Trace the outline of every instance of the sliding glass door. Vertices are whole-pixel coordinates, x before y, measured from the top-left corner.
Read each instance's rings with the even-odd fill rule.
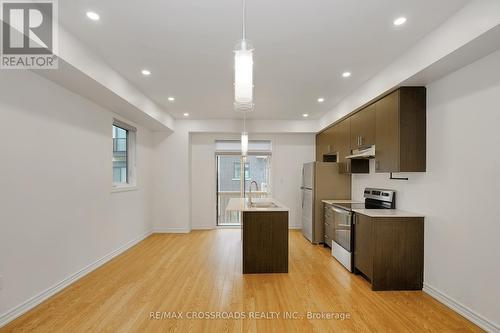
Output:
[[[217,186],[217,225],[222,226],[236,226],[240,225],[240,214],[237,212],[226,212],[226,208],[227,204],[231,198],[239,198],[244,191],[247,198],[250,191],[250,182],[255,181],[258,185],[258,191],[253,184],[252,191],[252,198],[265,197],[269,195],[270,189],[270,178],[271,156],[254,154],[250,155],[243,159],[240,154],[234,153],[216,154]]]

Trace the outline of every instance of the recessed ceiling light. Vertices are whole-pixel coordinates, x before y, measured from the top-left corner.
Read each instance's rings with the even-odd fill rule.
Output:
[[[98,21],[100,18],[100,17],[97,13],[90,11],[89,10],[86,14],[88,18],[94,21]]]
[[[396,19],[393,22],[394,25],[397,26],[403,25],[407,21],[406,17],[400,17]]]
[[[345,78],[347,78],[351,76],[352,74],[349,72],[345,72],[341,75]]]
[[[174,97],[168,97],[168,101],[172,102],[176,100],[175,99]]]
[[[301,115],[305,118],[309,117],[309,114],[305,113]]]
[[[146,69],[144,69],[141,71],[142,75],[147,76],[151,75],[151,71]]]
[[[189,113],[184,113],[183,116],[185,117],[189,117]]]
[[[318,103],[322,103],[326,100],[325,99],[321,97],[317,99]]]

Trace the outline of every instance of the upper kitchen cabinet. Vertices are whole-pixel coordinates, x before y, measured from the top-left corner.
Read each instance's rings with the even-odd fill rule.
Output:
[[[375,103],[376,118],[375,121],[375,141],[376,145],[375,162],[375,172],[426,172],[426,87],[402,87],[381,99]]]
[[[376,137],[375,132],[376,131],[375,124],[376,117],[375,104],[371,104],[358,112],[354,114],[350,117],[350,149],[356,149],[369,146],[374,145]]]
[[[339,164],[339,173],[350,173],[350,161],[344,158],[350,154],[350,147],[349,149],[350,141],[350,120],[351,119],[347,118],[333,126],[334,130],[334,139],[337,144],[337,161]]]
[[[337,145],[337,161],[339,164],[339,172],[344,174],[369,173],[369,164],[368,160],[354,160],[346,159],[346,155],[347,156],[351,154],[351,149],[350,145],[351,141],[352,117],[350,117],[345,119],[333,126],[334,130],[334,140]]]
[[[335,163],[335,160],[328,160],[332,158],[336,160],[336,156],[334,154],[337,150],[336,151],[334,128],[330,127],[316,136],[316,161],[325,162],[331,161]]]
[[[349,117],[337,123],[316,136],[316,160],[326,162],[337,162],[339,165],[339,173],[343,174],[360,173],[369,173],[369,165],[368,160],[350,160],[345,157],[351,154],[350,140],[351,136],[351,118]]]

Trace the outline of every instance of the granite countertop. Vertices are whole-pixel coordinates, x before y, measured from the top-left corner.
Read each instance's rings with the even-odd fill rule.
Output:
[[[425,217],[424,215],[405,211],[397,209],[353,209],[353,212],[371,217]]]
[[[362,204],[365,202],[360,201],[350,200],[322,200],[323,203],[330,204]]]
[[[263,212],[270,212],[289,211],[289,208],[285,206],[276,200],[272,198],[254,198],[252,201],[255,203],[266,203],[270,202],[274,203],[277,207],[253,207],[249,206],[248,198],[231,198],[228,203],[226,207],[226,211],[237,211],[244,212],[242,211]]]

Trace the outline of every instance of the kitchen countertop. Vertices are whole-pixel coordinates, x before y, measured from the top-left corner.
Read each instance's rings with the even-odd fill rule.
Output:
[[[353,209],[353,212],[371,217],[421,217],[425,217],[424,215],[400,210],[398,209]]]
[[[360,204],[365,203],[361,201],[349,200],[322,200],[323,203],[330,204]]]
[[[289,208],[283,205],[275,199],[271,198],[254,198],[253,201],[257,203],[262,202],[272,202],[279,207],[250,207],[249,205],[248,198],[231,198],[228,203],[226,207],[226,211],[238,211],[245,212],[243,211],[262,212],[270,212],[289,211]]]

